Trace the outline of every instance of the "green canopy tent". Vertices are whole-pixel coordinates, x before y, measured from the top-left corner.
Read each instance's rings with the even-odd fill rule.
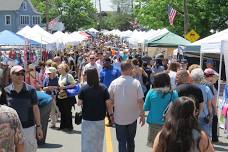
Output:
[[[146,40],[145,42],[145,46],[150,47],[164,47],[169,48],[167,47],[173,48],[178,47],[180,45],[186,45],[184,46],[191,44],[190,42],[178,35],[168,31],[167,33],[163,34],[158,37],[150,39],[151,40]]]

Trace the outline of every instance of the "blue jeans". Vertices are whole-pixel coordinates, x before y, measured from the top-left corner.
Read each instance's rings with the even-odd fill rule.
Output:
[[[119,145],[119,152],[134,152],[135,150],[135,143],[134,139],[136,134],[137,124],[137,120],[131,124],[125,125],[120,125],[116,124],[116,135]]]

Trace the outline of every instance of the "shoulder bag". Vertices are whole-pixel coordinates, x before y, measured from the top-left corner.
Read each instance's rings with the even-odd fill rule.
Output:
[[[70,88],[67,88],[66,91],[68,97],[73,97],[79,94],[80,89],[80,85],[79,84],[75,84],[75,86]],[[67,85],[70,85],[68,81],[68,74],[66,78]]]
[[[171,95],[168,106],[166,108],[163,112],[163,116],[162,120],[164,121],[170,106],[171,106],[172,102],[173,92],[172,90]]]

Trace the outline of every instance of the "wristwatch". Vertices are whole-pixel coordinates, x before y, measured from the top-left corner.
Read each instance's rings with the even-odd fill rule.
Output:
[[[42,126],[40,125],[36,125],[36,128],[42,128]]]

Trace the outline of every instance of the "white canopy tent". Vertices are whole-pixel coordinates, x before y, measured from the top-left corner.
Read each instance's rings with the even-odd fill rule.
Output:
[[[99,31],[94,28],[91,28],[86,31],[88,31],[94,33],[98,33]]]
[[[116,29],[115,29],[111,31],[104,31],[103,34],[106,35],[110,35],[121,36],[121,32],[122,33],[120,30]]]
[[[46,45],[46,49],[51,50],[56,48],[56,44],[55,39],[53,36],[53,35],[46,31],[38,25],[35,25],[32,29],[35,34],[36,32],[38,36],[39,34],[39,38],[41,38],[41,41],[45,41],[47,43]]]
[[[47,40],[46,42],[44,37],[44,39],[40,38],[42,37],[33,31],[35,30],[32,30],[32,28],[28,26],[25,26],[25,27],[18,31],[16,34],[20,35],[24,37],[38,42],[44,45],[48,44]]]
[[[212,39],[210,39],[209,42],[201,44],[200,58],[201,66],[202,64],[203,54],[205,53],[209,53],[220,54],[220,59],[219,70],[219,74],[218,89],[218,93],[217,98],[219,98],[219,95],[221,83],[221,79],[222,65],[222,60],[224,55],[225,68],[226,74],[227,77],[228,75],[228,37],[226,40],[226,38],[222,40],[221,36],[220,38],[215,37]],[[213,40],[214,39],[214,42]]]
[[[71,44],[72,45],[76,45],[80,42],[76,40],[75,40],[71,34],[66,32],[65,34],[64,32],[65,36],[63,43],[66,45]]]
[[[68,34],[69,40],[66,41],[66,43],[73,43],[71,44],[76,45],[83,41],[87,39],[86,37],[80,34],[78,33],[80,32],[74,32],[70,34]]]
[[[66,35],[62,32],[60,31],[56,31],[58,32],[53,33],[53,38],[54,36],[57,50],[61,50],[65,48],[64,42],[65,36]]]
[[[218,41],[216,42],[226,39],[228,39],[228,29],[221,31],[217,33],[213,34],[209,36],[199,40],[191,44],[194,45],[200,45],[204,43],[213,42]]]
[[[35,25],[32,29],[33,31],[37,33],[43,38],[47,39],[47,42],[50,44],[55,43],[55,39],[54,39],[53,35],[46,31],[38,25]]]
[[[131,36],[133,32],[129,30],[125,31],[121,32],[121,33],[120,37],[123,38],[127,38],[131,37]]]
[[[147,32],[145,32],[134,30],[131,36],[129,37],[131,38],[127,38],[128,43],[129,41],[129,46],[132,47],[137,47],[139,43],[143,40],[144,40],[144,38]]]

